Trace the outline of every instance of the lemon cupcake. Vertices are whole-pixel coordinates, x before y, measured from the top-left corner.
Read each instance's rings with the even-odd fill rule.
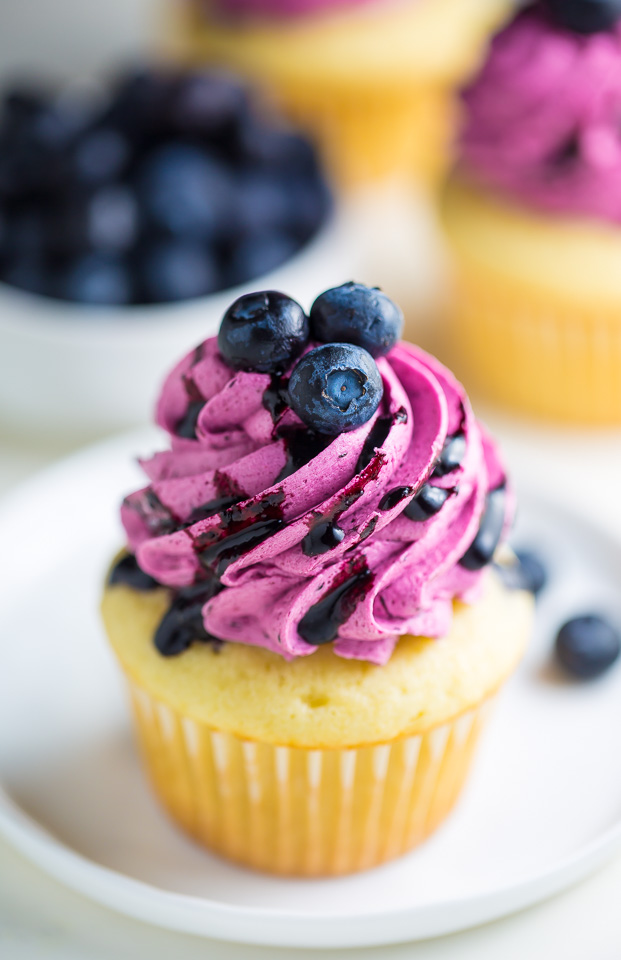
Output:
[[[456,259],[457,280],[452,309],[452,340],[466,377],[490,397],[520,411],[574,422],[608,424],[621,423],[621,168],[619,118],[621,107],[621,4],[615,0],[550,0],[530,6],[495,38],[484,70],[464,93],[466,115],[459,162],[443,197],[443,220]]]
[[[463,389],[437,361],[411,345],[396,342],[403,317],[381,292],[350,283],[320,295],[307,318],[298,303],[272,290],[241,297],[225,314],[218,338],[205,341],[175,367],[163,387],[156,420],[170,435],[170,447],[142,463],[150,484],[127,497],[121,509],[129,547],[113,565],[103,596],[103,616],[110,640],[129,683],[144,760],[157,795],[174,820],[205,845],[223,856],[268,872],[307,876],[336,875],[370,867],[412,849],[442,822],[458,798],[488,706],[520,659],[533,615],[529,594],[506,588],[492,563],[512,517],[513,499],[496,447],[473,415]]]
[[[210,0],[179,0],[169,8],[164,44],[170,54],[191,62],[214,61],[238,70],[266,88],[283,110],[319,141],[339,182],[349,185],[365,184],[400,174],[410,179],[414,172],[424,181],[434,181],[445,166],[454,117],[453,89],[476,67],[485,40],[509,5],[507,0]]]

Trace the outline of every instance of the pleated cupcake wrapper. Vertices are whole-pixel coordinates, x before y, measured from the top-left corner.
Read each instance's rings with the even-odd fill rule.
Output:
[[[588,306],[560,292],[557,298],[551,293],[506,279],[481,266],[462,259],[449,311],[451,325],[450,340],[458,373],[463,376],[467,386],[517,411],[573,423],[609,425],[621,423],[621,304]]]
[[[146,767],[160,801],[175,821],[208,848],[225,857],[262,871],[284,875],[313,876],[339,875],[368,868],[405,853],[426,838],[451,811],[464,782],[478,735],[490,701],[422,735],[356,749],[305,749],[251,741],[218,731],[187,717],[130,683],[138,735]]]

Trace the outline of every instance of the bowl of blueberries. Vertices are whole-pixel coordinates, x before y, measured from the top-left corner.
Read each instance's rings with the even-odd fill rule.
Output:
[[[11,430],[93,435],[146,420],[171,356],[182,354],[195,342],[215,333],[231,299],[257,288],[282,290],[304,303],[316,289],[356,270],[354,249],[311,144],[266,111],[237,79],[223,73],[158,67],[137,69],[116,78],[106,91],[50,93],[48,89],[26,84],[6,91],[0,106],[0,425]]]

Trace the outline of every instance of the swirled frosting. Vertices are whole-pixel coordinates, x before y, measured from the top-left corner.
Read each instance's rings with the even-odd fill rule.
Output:
[[[521,202],[544,211],[621,222],[621,21],[613,30],[587,35],[578,34],[555,25],[538,4],[520,13],[494,40],[482,71],[464,93],[465,125],[461,142],[461,166],[468,176]]]
[[[286,379],[252,372],[235,372],[221,359],[215,338],[206,341],[177,365],[165,382],[157,407],[157,422],[170,436],[170,448],[141,463],[150,485],[125,499],[121,512],[129,543],[143,571],[173,589],[205,582],[206,598],[202,613],[205,629],[210,637],[262,646],[289,659],[313,653],[316,642],[332,642],[338,656],[385,663],[402,634],[443,637],[450,627],[454,597],[469,602],[477,597],[482,571],[460,563],[478,533],[491,492],[504,486],[506,477],[494,445],[474,416],[462,387],[438,362],[411,345],[401,343],[377,363],[384,382],[384,397],[374,416],[360,428],[332,438],[312,434],[286,404]],[[449,491],[443,506],[427,520],[410,520],[407,510],[425,483]],[[446,450],[459,448],[457,461],[447,463]],[[512,512],[511,496],[503,497],[507,516]]]

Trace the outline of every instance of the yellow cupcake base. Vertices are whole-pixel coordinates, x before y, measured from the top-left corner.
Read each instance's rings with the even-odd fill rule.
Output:
[[[144,762],[158,798],[174,820],[191,835],[215,853],[252,868],[276,874],[311,877],[340,875],[369,868],[406,853],[426,838],[443,821],[456,802],[469,769],[471,756],[490,701],[421,735],[354,749],[308,749],[259,743],[213,729],[182,714],[130,682],[135,721]]]
[[[500,23],[508,7],[507,0],[414,0],[373,4],[361,10],[331,12],[291,21],[226,23],[209,14],[207,5],[187,0],[169,8],[161,33],[161,49],[170,59],[189,64],[216,64],[239,72],[266,92],[280,111],[318,143],[330,173],[342,187],[355,187],[387,179],[414,178],[426,185],[434,186],[447,169],[456,115],[454,90],[478,65],[488,34]]]
[[[453,184],[444,198],[443,215],[455,262],[455,279],[447,314],[446,338],[452,364],[469,389],[520,413],[576,424],[621,425],[621,255],[621,231],[608,225],[531,215],[463,185]]]

